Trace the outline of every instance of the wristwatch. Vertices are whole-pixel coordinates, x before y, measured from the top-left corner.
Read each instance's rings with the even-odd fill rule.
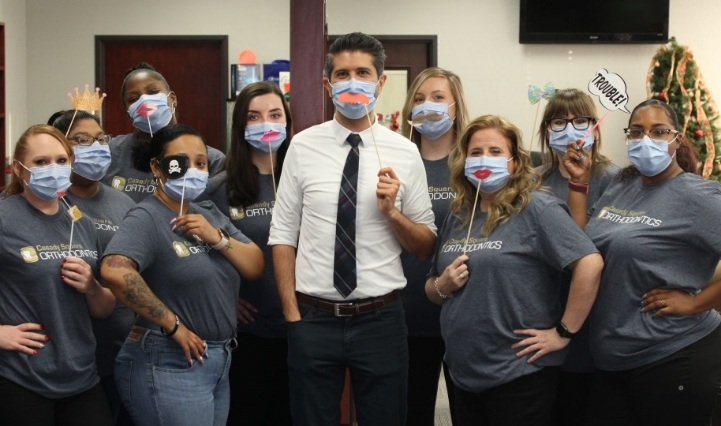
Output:
[[[219,228],[218,229],[218,233],[221,238],[220,242],[216,244],[211,246],[213,249],[217,250],[221,250],[229,248],[230,244],[229,236],[228,235],[223,229]]]
[[[566,325],[561,321],[560,320],[556,327],[556,330],[560,337],[570,339],[572,339],[576,334],[569,331]]]

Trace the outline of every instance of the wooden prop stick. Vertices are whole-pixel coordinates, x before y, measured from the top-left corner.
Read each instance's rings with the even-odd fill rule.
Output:
[[[368,110],[367,104],[368,103],[364,104],[366,112],[366,116],[368,120],[371,132],[371,134],[374,145],[378,160],[379,164],[379,168],[382,168],[382,164],[374,134],[373,129],[373,123],[370,118],[370,113]]]
[[[476,193],[474,200],[473,208],[466,238],[464,243],[463,250],[463,255],[467,254],[466,253],[471,231],[474,218],[476,210],[477,202],[480,190],[481,184],[482,186],[482,180],[479,180]]]

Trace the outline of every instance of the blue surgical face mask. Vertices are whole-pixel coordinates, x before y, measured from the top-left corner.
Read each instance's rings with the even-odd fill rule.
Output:
[[[647,136],[640,140],[627,141],[627,148],[628,156],[630,161],[642,175],[650,177],[656,176],[665,170],[670,164],[673,158],[668,152],[668,145],[676,140],[674,139],[670,141],[662,140],[652,140]]]
[[[331,84],[332,90],[332,99],[335,106],[342,115],[350,119],[359,119],[365,116],[372,111],[376,103],[375,90],[378,82],[371,82],[351,79],[349,80],[336,82]],[[368,100],[367,104],[363,103],[353,103],[341,102],[339,99],[343,93],[349,93],[353,95],[357,95]]]
[[[205,191],[208,179],[208,172],[199,170],[196,168],[189,168],[186,172],[184,176],[176,179],[168,179],[162,186],[164,192],[172,199],[179,202],[183,199],[186,201],[193,201]]]
[[[92,181],[99,181],[106,173],[110,165],[111,157],[109,146],[106,144],[101,144],[97,141],[88,146],[80,145],[75,145],[73,148],[75,155],[75,159],[72,166],[73,171],[77,174]]]
[[[508,163],[513,158],[480,156],[482,157],[467,157],[465,163],[465,175],[470,182],[475,186],[481,185],[480,192],[487,193],[492,193],[497,191],[503,187],[511,177],[508,171]]]
[[[63,165],[56,163],[28,168],[19,162],[21,166],[30,172],[30,181],[25,183],[28,187],[38,198],[48,201],[58,198],[58,192],[65,192],[70,186],[71,165]]]
[[[411,115],[411,119],[416,130],[430,140],[436,140],[450,130],[453,125],[453,119],[448,115],[448,111],[451,105],[444,103],[436,103],[428,101],[416,106],[412,110]]]
[[[151,134],[158,131],[168,125],[172,118],[174,111],[168,104],[168,99],[169,94],[161,93],[154,94],[146,94],[141,96],[137,101],[130,105],[127,111],[132,120],[134,127],[141,131]]]
[[[571,123],[567,123],[566,128],[560,132],[556,132],[549,130],[550,135],[549,138],[549,145],[556,153],[562,156],[565,155],[567,147],[569,143],[574,143],[585,136],[589,129],[581,130],[575,129]],[[590,150],[594,142],[594,136],[592,131],[583,141],[583,149],[586,151]]]
[[[279,123],[263,122],[258,124],[248,125],[245,129],[245,139],[253,148],[267,153],[270,145],[270,151],[275,152],[278,150],[286,138],[286,123]]]

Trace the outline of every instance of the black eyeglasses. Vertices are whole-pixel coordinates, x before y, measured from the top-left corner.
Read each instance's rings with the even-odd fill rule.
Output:
[[[69,140],[74,141],[79,145],[84,146],[89,146],[96,142],[102,145],[107,145],[113,137],[110,135],[105,135],[98,137],[93,137],[86,135],[78,135],[73,137],[69,138]]]
[[[587,130],[594,119],[589,116],[578,116],[580,117],[569,118],[571,119],[561,118],[553,118],[546,121],[547,124],[550,130],[556,132],[560,132],[566,129],[568,123],[571,123],[573,127],[577,130]]]
[[[679,132],[673,129],[667,128],[652,128],[647,132],[642,128],[627,128],[623,129],[627,139],[627,143],[637,143],[641,141],[646,134],[652,139],[666,141],[675,139]]]

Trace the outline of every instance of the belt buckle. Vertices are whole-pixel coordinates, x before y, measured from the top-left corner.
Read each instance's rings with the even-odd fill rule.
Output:
[[[355,313],[346,314],[342,314],[340,311],[341,306],[342,307],[348,306],[352,306],[355,304],[351,302],[347,302],[343,303],[334,303],[334,315],[337,317],[351,317],[355,315]]]

